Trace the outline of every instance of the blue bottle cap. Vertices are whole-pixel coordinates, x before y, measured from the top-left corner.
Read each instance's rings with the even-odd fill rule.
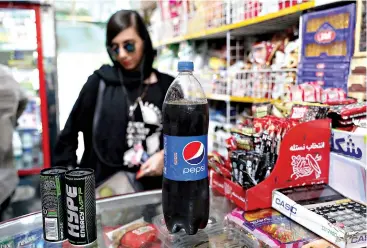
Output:
[[[194,69],[194,65],[192,61],[179,61],[178,64],[178,70],[179,72],[188,71],[193,71]]]

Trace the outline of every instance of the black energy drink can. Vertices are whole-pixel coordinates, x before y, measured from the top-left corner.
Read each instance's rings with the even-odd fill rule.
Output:
[[[66,221],[65,198],[65,173],[67,172],[67,168],[61,167],[55,167],[42,170],[40,174],[40,184],[42,207],[43,230],[44,240],[51,242],[55,242],[62,241],[66,239]]]
[[[70,243],[74,245],[86,245],[92,243],[97,240],[96,219],[96,210],[95,187],[95,182],[94,171],[91,169],[74,169],[69,171],[65,174],[66,194],[67,229],[67,237]]]

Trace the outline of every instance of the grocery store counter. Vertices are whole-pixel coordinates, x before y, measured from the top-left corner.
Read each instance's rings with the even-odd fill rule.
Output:
[[[176,234],[169,234],[163,221],[160,190],[151,191],[119,196],[97,200],[97,220],[98,237],[97,241],[90,245],[83,247],[140,248],[198,247],[202,248],[211,247],[239,247],[243,248],[272,247],[324,248],[333,246],[317,237],[291,220],[272,209],[267,209],[243,213],[239,216],[240,209],[234,210],[235,206],[226,198],[218,195],[215,191],[211,191],[210,200],[211,201],[209,219],[207,227],[193,236],[188,236],[182,231]],[[42,218],[40,212],[28,215],[0,224],[0,247],[20,247],[39,248],[46,247],[51,248],[72,247],[69,242],[49,243],[43,240]],[[236,223],[243,218],[244,220]]]
[[[97,200],[97,213],[98,243],[98,247],[119,247],[120,242],[128,247],[191,247],[196,246],[191,242],[196,242],[201,244],[208,243],[208,239],[212,236],[221,236],[222,242],[234,242],[229,240],[227,231],[231,231],[227,228],[223,228],[222,224],[225,216],[236,207],[225,198],[216,194],[215,192],[211,192],[210,218],[208,226],[204,231],[200,230],[197,236],[188,238],[181,233],[173,235],[165,234],[164,225],[157,225],[157,221],[162,218],[161,194],[160,190],[144,192],[119,196]],[[42,220],[41,213],[39,212],[5,222],[0,224],[0,243],[1,247],[17,247],[20,242],[22,247],[68,247],[71,245],[67,242],[61,243],[46,243],[42,238]],[[148,225],[155,221],[157,228],[147,239],[122,240],[122,236],[132,230],[130,223],[136,226],[142,225],[141,223]],[[237,243],[236,248],[241,243],[241,247],[247,243],[252,241],[250,237],[249,241],[243,240],[241,242],[237,236]],[[11,243],[13,246],[3,246]],[[241,239],[248,237],[245,234]],[[190,239],[190,244],[186,243]],[[228,238],[223,239],[224,235]]]

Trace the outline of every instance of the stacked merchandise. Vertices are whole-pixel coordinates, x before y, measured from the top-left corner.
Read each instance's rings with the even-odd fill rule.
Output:
[[[331,118],[333,127],[339,129],[347,131],[355,131],[356,127],[366,128],[366,113],[367,109],[366,102],[357,103],[338,105],[334,105],[330,107],[329,118]]]
[[[232,181],[240,185],[245,189],[248,189],[258,184],[268,177],[273,169],[278,156],[281,140],[290,128],[296,125],[299,121],[288,119],[284,119],[270,116],[259,118],[255,118],[252,120],[248,120],[237,127],[231,130],[232,136],[231,138],[227,140],[230,152],[231,170],[231,177]]]
[[[295,37],[297,32],[296,29],[291,28],[285,32],[273,35],[269,40],[265,41],[256,42],[251,46],[251,50],[247,56],[245,63],[240,69],[244,69],[244,71],[236,72],[232,80],[232,95],[237,96],[246,96],[250,97],[274,99],[283,98],[287,88],[296,82],[296,74],[294,70],[298,67],[298,50],[299,46],[298,41]]]
[[[319,119],[325,119],[329,110],[328,106],[320,104],[310,104],[301,103],[294,104],[290,112],[289,118],[282,118],[270,115],[271,104],[260,104],[253,106],[253,112],[254,116],[264,116],[262,117],[244,117],[238,125],[230,130],[232,136],[226,140],[229,155],[229,162],[225,163],[225,158],[219,158],[218,153],[209,159],[209,166],[219,173],[228,177],[230,175],[231,180],[245,189],[251,188],[265,180],[272,172],[276,163],[280,150],[281,142],[284,138],[289,130],[294,127],[303,122],[307,122]]]
[[[320,83],[316,82],[308,82],[310,83],[305,83],[297,85],[290,86],[287,91],[286,97],[285,99],[289,101],[296,102],[313,102],[326,103],[334,101],[339,101],[346,100],[347,96],[344,90],[340,88],[330,88],[324,89]]]
[[[282,0],[274,1],[258,0],[242,1],[236,0],[238,1],[232,1],[232,21],[233,23],[241,21],[255,18],[259,16],[263,16],[271,13],[275,13],[283,9],[288,8],[294,6],[303,2],[308,2],[305,0]]]
[[[302,18],[302,33],[301,37],[302,41],[301,60],[298,72],[298,79],[299,83],[310,82],[319,82],[326,88],[340,88],[347,92],[347,84],[351,59],[353,55],[354,49],[355,12],[355,3],[340,7],[306,14]]]

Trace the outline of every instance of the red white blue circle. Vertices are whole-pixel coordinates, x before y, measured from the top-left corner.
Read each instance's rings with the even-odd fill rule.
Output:
[[[203,159],[205,154],[204,144],[198,141],[194,141],[189,143],[184,147],[183,152],[183,157],[186,162],[191,165],[197,165],[202,162]]]

